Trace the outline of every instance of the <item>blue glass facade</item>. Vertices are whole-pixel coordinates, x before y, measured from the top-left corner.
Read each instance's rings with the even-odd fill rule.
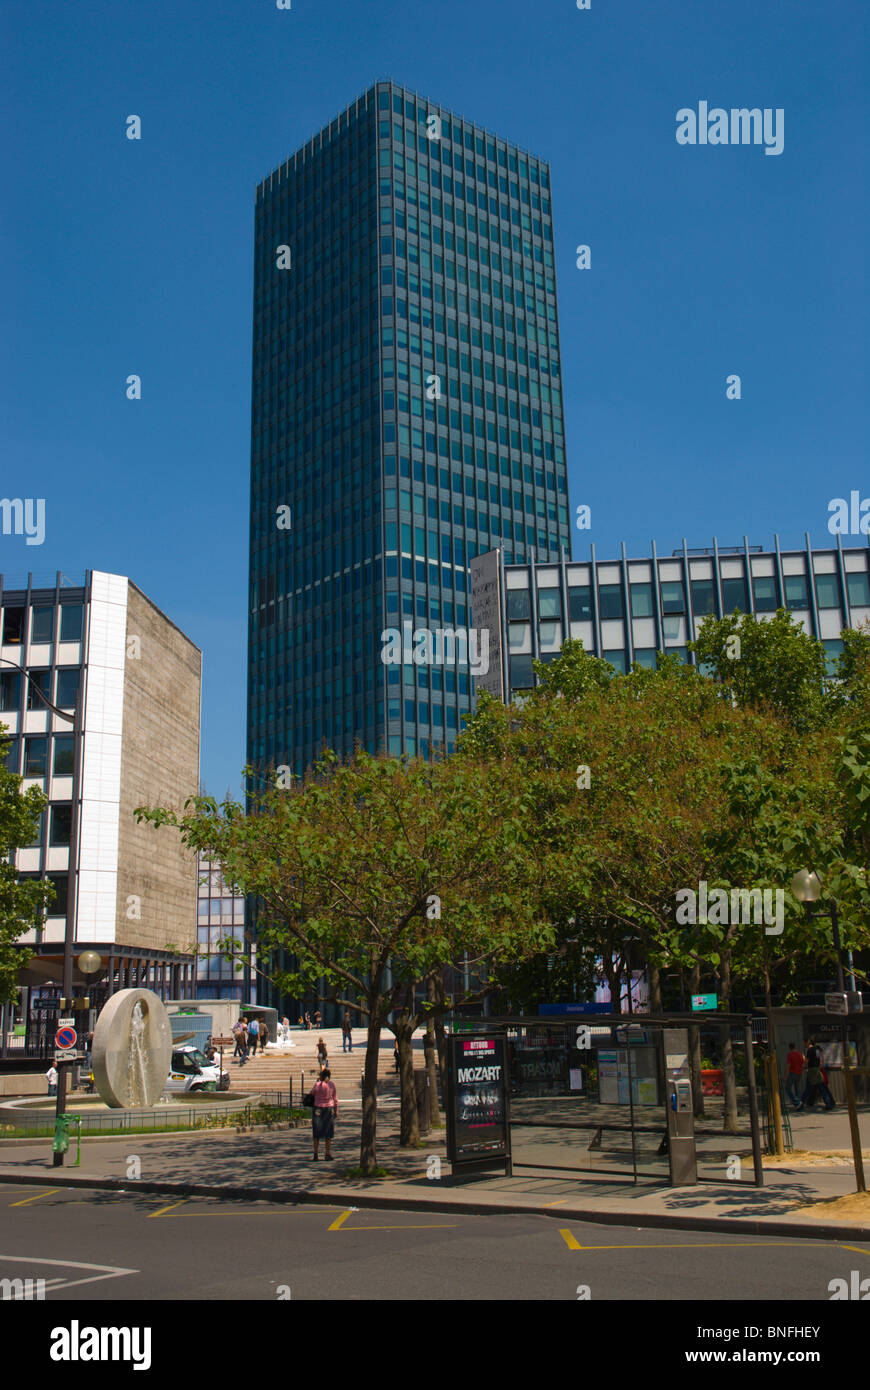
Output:
[[[570,543],[549,170],[540,160],[396,85],[385,81],[372,87],[264,181],[257,190],[253,364],[248,759],[258,769],[285,766],[298,776],[326,745],[345,755],[358,743],[369,750],[423,755],[434,745],[452,746],[472,699],[468,666],[382,665],[382,632],[410,620],[415,627],[470,626],[468,564],[475,555],[499,547],[510,562],[557,560]]]

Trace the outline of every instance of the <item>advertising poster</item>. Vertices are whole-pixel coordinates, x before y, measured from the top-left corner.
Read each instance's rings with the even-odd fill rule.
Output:
[[[505,1049],[504,1039],[454,1037],[450,1039],[452,1052],[451,1143],[451,1160],[457,1164],[478,1160],[497,1159],[508,1154]]]

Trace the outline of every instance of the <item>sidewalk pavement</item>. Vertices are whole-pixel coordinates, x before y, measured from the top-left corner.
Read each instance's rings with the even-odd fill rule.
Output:
[[[752,1234],[870,1241],[870,1198],[855,1197],[846,1213],[808,1215],[807,1206],[856,1193],[850,1161],[830,1158],[766,1160],[764,1188],[745,1182],[708,1182],[676,1189],[651,1181],[632,1182],[602,1176],[557,1176],[520,1172],[511,1177],[487,1176],[459,1183],[448,1174],[443,1130],[432,1132],[417,1150],[400,1149],[396,1114],[379,1115],[378,1162],[391,1176],[381,1180],[348,1179],[344,1173],[358,1164],[358,1117],[347,1117],[336,1126],[335,1162],[314,1162],[308,1129],[262,1129],[246,1134],[222,1131],[171,1136],[83,1139],[81,1168],[71,1168],[72,1150],[63,1169],[52,1167],[51,1140],[0,1140],[0,1182],[89,1187],[185,1196],[215,1196],[269,1201],[478,1214],[534,1213],[564,1220]],[[806,1150],[819,1139],[840,1139],[836,1116],[806,1116],[794,1141]],[[140,1159],[140,1178],[129,1178],[132,1157]],[[870,1174],[869,1151],[864,1164]]]

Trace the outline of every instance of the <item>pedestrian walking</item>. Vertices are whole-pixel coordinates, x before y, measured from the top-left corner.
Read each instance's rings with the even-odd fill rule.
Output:
[[[394,1047],[394,1070],[397,1075],[400,1071],[400,1057],[398,1039],[395,1040]]]
[[[243,1015],[232,1029],[235,1041],[233,1057],[239,1056],[239,1065],[244,1064],[247,1056],[247,1034],[246,1019]]]
[[[260,1052],[263,1053],[269,1040],[269,1031],[268,1026],[265,1021],[260,1021],[258,1036],[259,1042]]]
[[[327,1047],[323,1038],[324,1037],[320,1037],[317,1046],[317,1059],[322,1073],[328,1066],[328,1056]]]
[[[259,1036],[260,1022],[254,1017],[248,1024],[248,1040],[250,1048],[251,1056],[255,1056],[256,1054]]]
[[[56,1066],[52,1063],[45,1074],[48,1084],[48,1096],[57,1096],[58,1072]]]
[[[791,1099],[797,1109],[800,1105],[802,1088],[801,1081],[806,1065],[804,1054],[797,1048],[794,1042],[790,1042],[786,1062],[786,1069],[785,1087],[787,1096]]]
[[[328,1067],[313,1087],[313,1109],[312,1116],[314,1161],[319,1159],[319,1143],[322,1138],[325,1142],[325,1158],[332,1161],[331,1144],[334,1134],[334,1126],[338,1116],[338,1103],[336,1087],[332,1081]]]
[[[322,1016],[319,1009],[315,1011],[314,1018],[314,1026],[319,1029],[320,1026],[322,1026]]]
[[[798,1110],[813,1108],[817,1094],[820,1094],[827,1110],[832,1110],[835,1106],[833,1098],[824,1080],[821,1053],[811,1038],[808,1045],[806,1056],[806,1087]]]
[[[342,1049],[343,1053],[347,1051],[352,1052],[353,1048],[352,1037],[352,1024],[349,1009],[346,1009],[343,1017],[341,1026],[342,1036]]]
[[[311,1030],[312,1025],[311,1020],[310,1013],[306,1012],[304,1016],[304,1025],[306,1030]]]

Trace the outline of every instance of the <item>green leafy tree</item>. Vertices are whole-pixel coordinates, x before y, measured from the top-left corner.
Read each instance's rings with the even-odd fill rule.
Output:
[[[790,612],[781,608],[770,619],[762,620],[751,614],[735,614],[718,620],[708,616],[702,624],[697,640],[688,644],[702,666],[721,686],[724,694],[742,708],[769,708],[800,732],[816,726],[825,718],[826,656],[822,642],[807,633]]]
[[[416,1122],[409,1036],[415,1024],[447,1004],[431,997],[430,983],[468,964],[479,977],[492,972],[495,963],[543,948],[552,936],[536,907],[536,862],[525,846],[521,828],[528,811],[522,779],[509,767],[483,768],[470,762],[405,762],[360,753],[344,766],[330,753],[311,777],[290,789],[268,788],[251,799],[247,809],[234,802],[195,797],[180,817],[165,808],[140,808],[136,816],[157,826],[176,826],[188,846],[220,862],[227,882],[260,900],[260,945],[293,953],[296,970],[275,974],[284,989],[301,992],[326,980],[326,998],[361,1015],[367,1025],[359,1167],[365,1172],[376,1168],[377,1070],[381,1031],[392,1023],[401,1047],[403,1138],[413,1143]]]

